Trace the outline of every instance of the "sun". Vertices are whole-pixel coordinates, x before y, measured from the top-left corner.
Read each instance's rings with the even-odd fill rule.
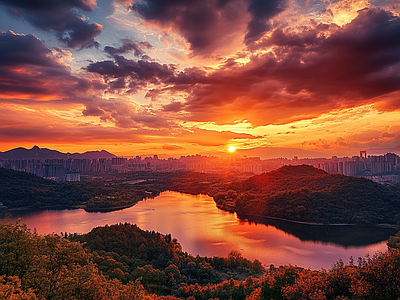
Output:
[[[229,145],[228,151],[230,152],[234,152],[237,148],[238,147],[230,146]]]

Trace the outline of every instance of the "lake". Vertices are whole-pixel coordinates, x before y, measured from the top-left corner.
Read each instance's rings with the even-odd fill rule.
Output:
[[[231,250],[241,251],[242,255],[250,260],[259,259],[264,265],[294,265],[317,270],[322,268],[329,269],[331,265],[341,259],[346,263],[352,255],[356,263],[358,257],[363,257],[367,254],[372,255],[377,251],[385,252],[387,248],[386,242],[390,235],[394,235],[397,231],[393,229],[370,226],[322,226],[301,224],[264,218],[241,218],[234,214],[218,209],[211,197],[204,195],[191,195],[168,191],[162,193],[156,198],[142,201],[132,207],[122,210],[104,213],[89,213],[82,209],[68,210],[43,210],[31,212],[14,212],[12,219],[22,218],[29,228],[35,228],[39,234],[69,232],[86,233],[95,227],[127,222],[138,225],[142,230],[153,230],[165,234],[169,233],[181,243],[183,250],[193,255],[208,256],[227,256]]]

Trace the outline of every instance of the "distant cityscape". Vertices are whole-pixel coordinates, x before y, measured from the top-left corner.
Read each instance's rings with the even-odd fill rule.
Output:
[[[296,155],[293,159],[283,158],[266,159],[262,160],[258,157],[239,157],[232,155],[227,158],[222,158],[198,155],[184,156],[177,158],[160,159],[157,155],[143,158],[139,156],[129,158],[125,157],[91,158],[70,158],[66,153],[67,158],[0,158],[0,167],[31,173],[40,177],[61,182],[68,181],[80,181],[81,174],[100,173],[123,173],[143,171],[162,172],[168,172],[182,170],[186,170],[202,172],[221,172],[231,170],[243,173],[257,174],[274,170],[286,165],[310,165],[332,174],[340,174],[350,176],[361,176],[383,184],[388,184],[400,182],[400,157],[394,153],[388,153],[384,155],[367,155],[367,151],[360,151],[359,155],[350,157],[314,158],[305,158],[299,159]]]

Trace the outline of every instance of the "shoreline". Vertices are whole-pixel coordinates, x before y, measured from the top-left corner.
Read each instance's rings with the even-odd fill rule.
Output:
[[[305,225],[322,226],[366,226],[364,227],[372,226],[377,227],[388,228],[399,229],[399,227],[394,224],[373,224],[363,225],[347,223],[332,223],[334,224],[329,223],[327,224],[323,223],[319,223],[305,222],[292,220],[269,216],[256,215],[242,214],[244,213],[237,214],[239,213],[235,212],[238,217],[239,218],[243,218],[248,219],[252,217],[269,219],[274,220],[282,221],[299,224]]]
[[[78,209],[83,207],[76,206],[58,205],[49,205],[47,206],[40,206],[36,207],[28,206],[21,207],[7,208],[9,212],[18,211],[38,210],[49,209]]]
[[[88,212],[109,212],[117,210],[119,210],[131,207],[137,204],[137,201],[136,203],[132,203],[127,205],[121,206],[112,207],[98,208],[88,208],[80,206],[76,206],[56,205],[43,206],[35,207],[31,207],[27,206],[21,207],[11,208],[7,208],[7,212],[18,212],[33,211],[51,209],[61,209],[59,210],[68,209],[74,210],[77,209],[83,209]]]
[[[134,203],[122,206],[114,207],[96,208],[82,208],[87,212],[110,212],[118,210],[120,210],[131,207],[137,204],[139,202],[135,202],[137,203]]]
[[[298,224],[316,226],[363,226],[367,227],[370,226],[386,228],[390,228],[394,229],[399,230],[399,226],[398,226],[394,224],[373,224],[363,225],[347,223],[327,223],[329,224],[322,223],[318,223],[299,221],[281,218],[269,216],[261,215],[252,215],[243,213],[239,213],[234,210],[225,209],[221,207],[222,206],[216,204],[216,205],[218,209],[232,213],[235,213],[239,219],[246,219],[250,222],[249,218],[258,218],[288,222]],[[215,200],[213,201],[216,203]]]

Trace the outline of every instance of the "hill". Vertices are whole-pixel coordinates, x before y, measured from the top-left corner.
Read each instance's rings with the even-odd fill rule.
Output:
[[[280,191],[293,190],[307,186],[313,189],[317,189],[318,190],[331,187],[339,178],[339,176],[333,175],[321,170],[308,165],[303,165],[299,166],[284,166],[276,170],[258,175],[253,176],[246,180],[240,182],[237,188],[241,191],[270,193]]]
[[[299,166],[285,166],[277,170],[254,176],[246,180],[232,184],[226,192],[216,194],[214,198],[220,208],[231,210],[243,215],[254,215],[272,217],[304,222],[331,224],[397,224],[400,220],[400,194],[398,189],[384,186],[363,178],[332,174],[326,172],[307,165]]]
[[[44,179],[29,173],[0,168],[0,201],[6,206],[10,208],[27,207],[58,206],[68,206],[78,204],[86,199],[80,188],[72,188],[73,183],[67,183],[61,184],[50,180]]]
[[[242,256],[240,252],[232,251],[227,258],[219,257],[206,257],[194,256],[182,251],[182,247],[177,240],[172,238],[170,234],[165,235],[152,231],[144,231],[135,225],[127,223],[94,228],[91,232],[81,235],[68,235],[69,240],[82,243],[89,252],[93,254],[94,260],[103,274],[120,280],[124,283],[140,279],[145,288],[151,291],[164,292],[173,290],[177,291],[182,284],[205,284],[221,282],[220,272],[225,272],[245,274],[246,276],[263,273],[263,268],[258,259],[252,262]]]
[[[68,182],[58,183],[50,180],[44,179],[29,173],[2,168],[0,168],[0,201],[10,209],[24,208],[42,208],[47,206],[58,207],[74,207],[78,206],[84,208],[89,211],[110,211],[131,206],[135,204],[142,199],[157,196],[161,192],[157,189],[145,184],[139,186],[125,183],[123,178],[116,178],[114,183],[110,186],[108,177],[104,179],[86,180],[79,182]],[[4,206],[2,210],[4,214]]]
[[[37,146],[35,146],[30,149],[20,147],[3,152],[0,152],[0,159],[66,159],[70,158],[79,159],[94,159],[105,158],[109,159],[117,156],[104,150],[98,151],[88,151],[84,153],[63,153],[58,151],[45,148],[40,148]]]

